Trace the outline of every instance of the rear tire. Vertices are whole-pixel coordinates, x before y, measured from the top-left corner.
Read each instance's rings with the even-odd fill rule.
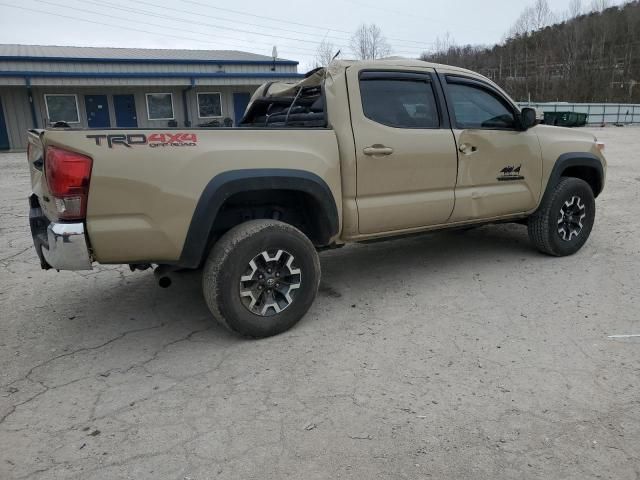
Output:
[[[313,245],[303,233],[289,224],[272,220],[253,220],[238,225],[221,237],[212,248],[203,270],[203,291],[206,302],[214,317],[230,330],[243,336],[258,338],[273,336],[288,330],[304,316],[314,301],[320,282],[320,265],[317,253]]]
[[[594,223],[596,210],[594,195],[592,190],[588,183],[581,179],[569,177],[563,177],[558,183],[543,199],[542,203],[536,212],[529,218],[528,225],[529,238],[535,247],[540,251],[549,255],[558,256],[566,256],[574,254],[581,249],[588,239]]]

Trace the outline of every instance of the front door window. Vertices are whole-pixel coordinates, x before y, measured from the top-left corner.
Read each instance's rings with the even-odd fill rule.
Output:
[[[454,83],[449,85],[449,93],[452,100],[456,123],[457,127],[463,129],[514,129],[516,126],[516,120],[512,111],[499,99],[487,90],[468,84],[458,84]]]

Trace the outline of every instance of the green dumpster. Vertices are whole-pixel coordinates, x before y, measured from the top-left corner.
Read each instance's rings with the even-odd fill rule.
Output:
[[[587,122],[587,113],[567,112],[544,112],[544,120],[545,124],[550,125],[569,127],[578,127],[585,126]]]

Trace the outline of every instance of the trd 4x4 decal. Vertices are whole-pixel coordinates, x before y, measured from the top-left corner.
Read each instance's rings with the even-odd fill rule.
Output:
[[[97,146],[101,146],[105,144],[110,148],[119,145],[129,148],[141,145],[146,145],[152,148],[163,147],[191,147],[197,145],[197,135],[193,133],[176,132],[178,133],[155,133],[148,135],[139,133],[129,134],[120,133],[122,134],[97,135],[86,135],[86,138],[94,140]]]
[[[508,181],[523,180],[526,178],[520,174],[522,165],[516,166],[518,167],[512,166],[507,166],[503,168],[500,172],[501,175],[497,177],[497,181]]]

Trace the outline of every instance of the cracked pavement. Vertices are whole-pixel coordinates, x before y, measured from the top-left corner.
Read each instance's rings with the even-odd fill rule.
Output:
[[[517,225],[488,226],[464,232],[443,233],[367,245],[357,245],[321,254],[323,281],[316,303],[297,328],[275,338],[251,342],[237,338],[212,322],[201,294],[198,272],[181,273],[168,290],[158,288],[151,272],[130,272],[127,266],[97,266],[92,272],[41,272],[29,233],[27,197],[30,189],[25,154],[0,154],[0,479],[281,479],[285,478],[476,479],[640,479],[640,338],[608,339],[613,334],[640,334],[640,175],[640,128],[592,129],[607,144],[608,184],[598,202],[597,220],[590,241],[576,257],[558,259],[542,256],[529,247],[525,227]]]

